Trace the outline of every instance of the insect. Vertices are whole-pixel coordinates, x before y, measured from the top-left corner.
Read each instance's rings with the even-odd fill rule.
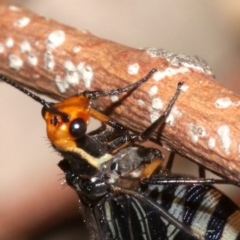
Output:
[[[83,206],[85,218],[91,231],[93,239],[100,240],[110,240],[114,239],[127,240],[140,239],[144,240],[197,239],[224,239],[229,240],[240,239],[240,212],[238,207],[227,197],[210,185],[214,183],[235,183],[229,180],[198,178],[171,173],[162,167],[164,155],[157,149],[144,147],[140,144],[148,139],[153,131],[164,124],[168,115],[180,94],[183,83],[178,83],[177,89],[162,116],[140,134],[131,133],[125,127],[92,108],[90,103],[97,98],[107,96],[117,95],[134,90],[149,79],[156,70],[152,69],[146,77],[126,87],[109,91],[87,91],[73,96],[61,102],[55,103],[49,103],[1,75],[1,79],[17,88],[38,102],[43,105],[42,114],[47,126],[47,135],[54,149],[61,153],[63,160],[59,161],[59,166],[65,174],[67,184],[75,190],[79,197]],[[102,123],[101,127],[91,133],[86,133],[90,116],[96,117]]]

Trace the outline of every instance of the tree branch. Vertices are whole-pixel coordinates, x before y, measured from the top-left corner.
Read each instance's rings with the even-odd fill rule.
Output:
[[[0,72],[20,83],[51,96],[61,99],[72,95],[80,90],[113,89],[127,85],[143,77],[153,68],[157,68],[158,72],[145,84],[124,99],[119,105],[116,98],[102,98],[95,103],[101,111],[107,111],[110,117],[135,131],[142,131],[163,112],[174,93],[178,82],[184,81],[184,88],[176,104],[160,137],[164,145],[196,161],[205,167],[235,180],[240,180],[240,131],[238,121],[240,117],[240,100],[238,96],[215,82],[210,69],[205,62],[196,57],[190,57],[183,55],[178,55],[158,49],[146,49],[142,50],[130,48],[104,39],[98,38],[88,32],[78,30],[39,16],[25,9],[1,4],[0,9]],[[109,111],[110,105],[116,105],[113,111]],[[157,132],[153,138],[159,138]]]

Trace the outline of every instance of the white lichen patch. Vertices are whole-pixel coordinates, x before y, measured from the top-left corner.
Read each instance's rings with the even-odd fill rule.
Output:
[[[5,43],[6,47],[11,48],[14,46],[14,42],[13,38],[9,37],[7,39],[6,37]]]
[[[23,65],[23,61],[19,56],[12,54],[11,55],[10,54],[8,58],[9,60],[9,67],[15,70],[19,70],[21,69]]]
[[[153,98],[152,101],[151,108],[149,108],[150,113],[150,117],[151,123],[155,122],[163,113],[164,109],[164,105],[162,101],[159,97],[155,97],[157,98]],[[166,124],[173,126],[175,121],[176,121],[176,118],[178,118],[182,117],[182,112],[175,106],[173,106],[166,119]]]
[[[163,104],[162,100],[158,97],[153,99],[152,98],[152,102],[151,106],[154,111],[158,111],[162,109],[163,108]]]
[[[132,75],[136,75],[139,71],[140,67],[138,63],[135,63],[128,66],[128,74]]]
[[[157,94],[158,92],[158,86],[155,85],[151,87],[148,91],[148,95],[151,97]]]
[[[221,146],[224,152],[227,154],[229,153],[230,145],[231,147],[231,141],[232,143],[230,136],[230,130],[229,126],[225,125],[222,125],[218,127],[217,132],[218,135],[220,139],[222,144]]]
[[[56,85],[60,93],[65,93],[68,88],[69,88],[69,84],[64,80],[66,79],[63,79],[59,76],[57,75],[54,80],[55,80]]]
[[[84,62],[82,62],[77,65],[77,70],[79,74],[80,79],[84,82],[86,88],[90,88],[91,87],[91,83],[93,79],[94,73],[92,67],[88,65]]]
[[[21,42],[20,47],[22,53],[30,52],[31,50],[31,46],[29,42],[30,41],[24,40],[26,41]]]
[[[145,104],[145,103],[142,99],[138,99],[137,102],[139,106],[144,106]]]
[[[47,37],[47,42],[46,42],[48,49],[54,49],[60,46],[65,40],[65,35],[64,31],[60,30],[56,30],[49,34],[48,39]]]
[[[110,98],[112,102],[116,102],[119,101],[119,97],[115,95],[114,97],[114,95],[110,97]]]
[[[189,128],[189,130],[190,136],[193,142],[198,142],[199,138],[204,137],[206,134],[205,128],[201,126],[193,125],[195,124],[190,123]]]
[[[5,48],[3,44],[1,42],[0,45],[0,53],[3,53],[5,50]]]
[[[67,59],[64,63],[64,69],[67,71],[76,71],[76,68],[72,61],[68,60]]]
[[[224,97],[226,98],[221,98],[215,101],[215,107],[220,108],[227,108],[232,105],[232,102],[230,98],[228,97]]]
[[[74,53],[77,53],[81,51],[82,47],[80,46],[74,46],[72,49],[73,54]]]
[[[158,111],[152,111],[150,114],[150,119],[151,123],[155,122],[161,115]]]
[[[169,77],[169,78],[177,74],[182,74],[190,71],[189,69],[185,67],[174,68],[168,67],[170,68],[167,68],[163,71],[158,71],[154,73],[153,78],[155,81],[159,81],[167,77]]]
[[[177,60],[175,65],[175,62],[173,61],[172,60],[172,64],[176,66],[177,65],[179,65],[179,64],[185,67],[193,69],[197,71],[206,73],[206,74],[214,76],[214,75],[211,69],[204,60],[198,57],[192,57],[197,61],[191,62],[181,62],[179,63]]]
[[[196,71],[203,72],[214,77],[214,75],[210,67],[205,60],[204,60],[197,56],[190,56],[183,54],[178,54],[162,49],[152,48],[148,48],[150,49],[146,49],[146,52],[152,56],[150,57],[160,57],[164,58],[173,66],[178,67],[182,66],[193,70]]]
[[[181,89],[180,87],[181,91],[186,92],[189,88],[189,86],[188,85],[184,83],[181,87]]]
[[[68,60],[67,59],[64,63],[64,69],[66,74],[65,76],[65,80],[66,80],[68,84],[73,85],[73,86],[78,84],[79,82],[79,74],[78,74],[76,66],[74,65],[72,61]]]
[[[214,107],[221,108],[227,108],[231,106],[238,106],[240,105],[240,101],[234,102],[233,103],[229,97],[223,97],[225,98],[220,98],[216,100],[214,104],[216,106]]]
[[[45,66],[44,64],[46,70],[51,71],[54,69],[55,63],[53,55],[51,51],[46,51],[44,55],[44,62]]]
[[[9,10],[14,11],[19,11],[20,10],[19,7],[18,7],[14,5],[10,5],[9,8]]]
[[[77,72],[75,71],[68,71],[66,74],[65,79],[69,84],[74,86],[75,85],[79,84],[79,76]]]
[[[33,66],[36,66],[38,63],[38,59],[35,54],[31,53],[29,53],[28,56],[28,63]]]
[[[212,137],[210,137],[207,142],[208,147],[209,149],[213,149],[214,148],[216,144],[216,140]]]
[[[30,22],[30,18],[26,17],[22,17],[22,18],[14,22],[14,26],[17,27],[21,28],[27,26]]]
[[[171,110],[169,114],[166,119],[166,123],[169,125],[173,126],[176,118],[178,118],[182,117],[182,112],[174,105]]]

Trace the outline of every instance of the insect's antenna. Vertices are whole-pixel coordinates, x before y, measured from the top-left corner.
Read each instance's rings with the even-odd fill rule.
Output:
[[[118,95],[122,94],[122,93],[130,91],[138,87],[145,82],[157,71],[156,69],[152,69],[145,77],[134,83],[125,87],[108,91],[105,90],[101,91],[86,91],[83,93],[85,97],[89,98],[90,99],[95,99],[99,97],[105,96],[109,96]]]
[[[29,91],[23,87],[16,83],[12,81],[8,78],[0,74],[0,79],[1,79],[5,82],[14,87],[17,89],[30,97],[41,104],[42,105],[48,109],[49,109],[51,108],[50,104],[43,99]]]
[[[175,94],[168,105],[168,106],[164,113],[152,124],[139,136],[139,140],[142,141],[144,141],[149,138],[152,133],[159,127],[163,125],[165,123],[166,119],[170,112],[178,97],[181,91],[181,87],[183,84],[183,82],[179,82]]]

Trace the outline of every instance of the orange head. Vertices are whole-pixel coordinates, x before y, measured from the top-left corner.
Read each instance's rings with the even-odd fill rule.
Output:
[[[6,77],[0,74],[0,79],[13,86],[33,99],[43,105],[42,114],[46,122],[47,130],[47,135],[52,144],[58,151],[64,155],[65,153],[79,156],[79,159],[83,160],[84,159],[87,163],[95,168],[100,168],[102,163],[108,161],[113,156],[106,150],[108,149],[106,145],[86,134],[88,123],[89,123],[90,115],[104,124],[109,124],[109,118],[103,114],[91,108],[91,100],[101,97],[119,95],[125,92],[128,92],[135,89],[145,82],[158,70],[152,69],[145,77],[132,84],[125,87],[112,90],[86,91],[81,94],[75,95],[63,101],[56,103],[51,103],[47,102],[43,99],[17,84]]]
[[[43,106],[42,113],[43,117],[46,121],[47,135],[49,139],[54,146],[59,149],[68,149],[76,147],[75,139],[85,135],[89,121],[90,115],[89,116],[90,104],[90,100],[82,95],[75,95],[63,101],[56,103],[52,103],[47,106]]]

